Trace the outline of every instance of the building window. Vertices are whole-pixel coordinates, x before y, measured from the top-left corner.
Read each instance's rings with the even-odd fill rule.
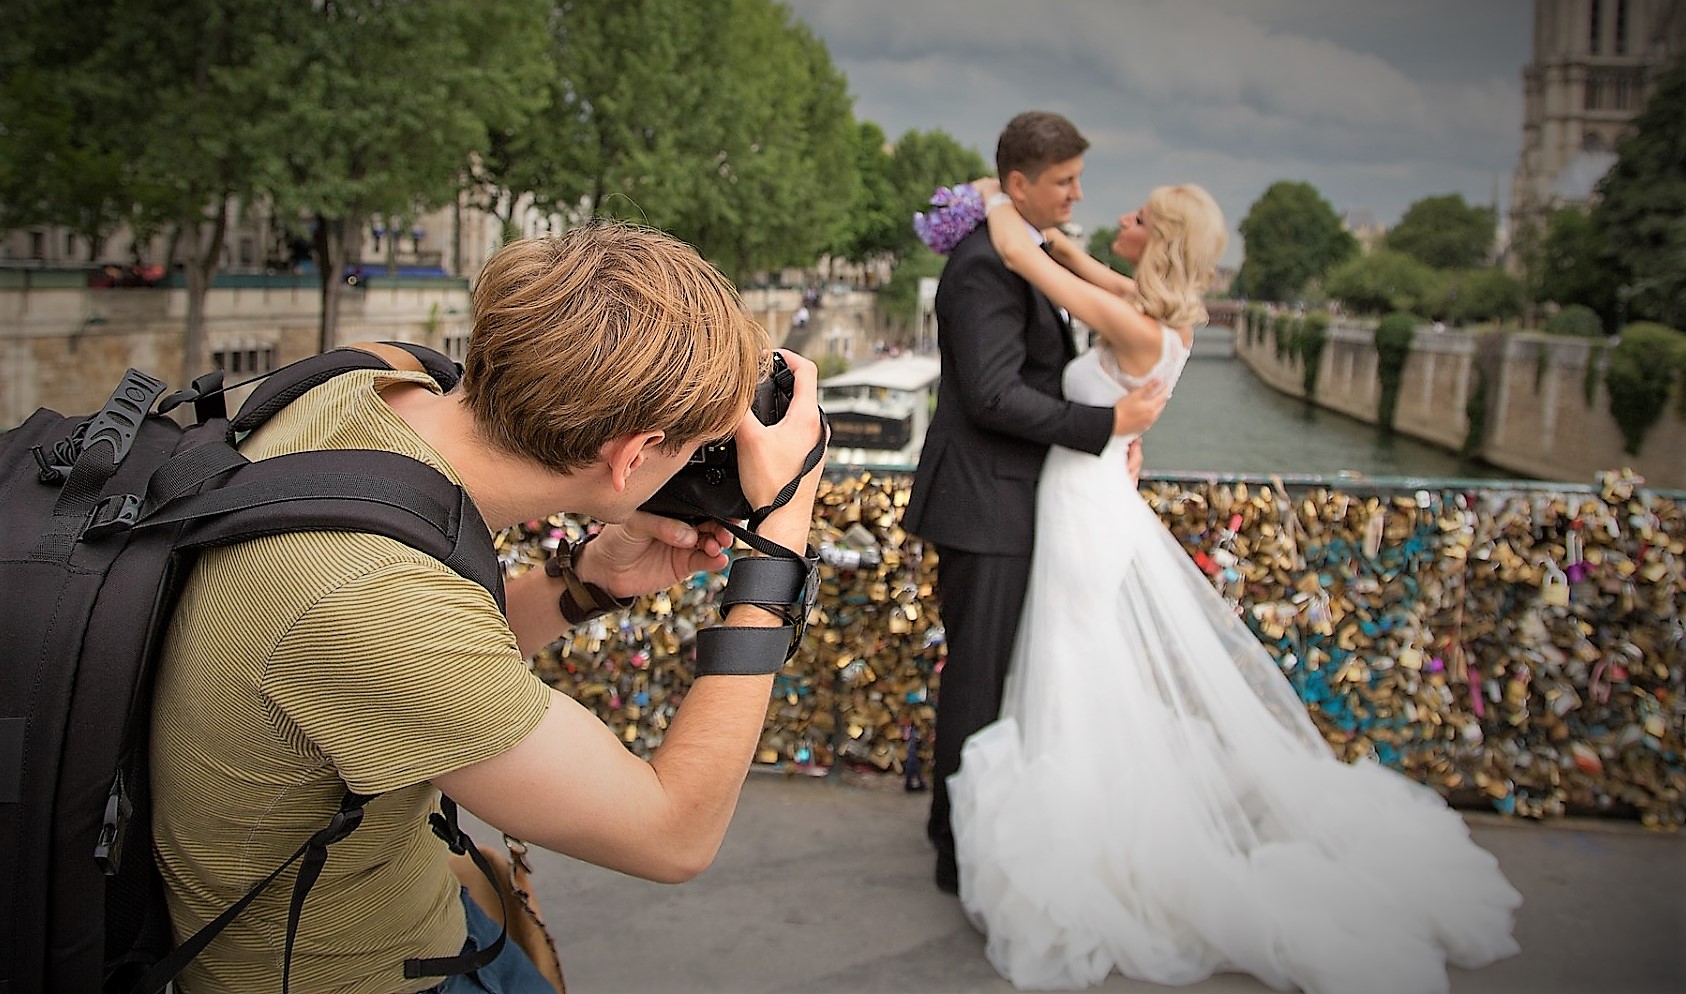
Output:
[[[1600,109],[1602,102],[1602,81],[1597,78],[1588,78],[1585,83],[1584,98],[1584,109],[1591,111]]]
[[[37,260],[44,260],[46,255],[47,237],[45,232],[37,230],[30,233],[31,248],[30,257]]]
[[[1589,32],[1589,50],[1591,54],[1599,54],[1601,50],[1602,35],[1601,31],[1602,23],[1602,0],[1591,0],[1590,7]]]
[[[1614,41],[1614,50],[1616,54],[1627,54],[1628,48],[1628,5],[1627,0],[1617,0],[1616,7]]]
[[[448,334],[443,337],[443,350],[447,357],[460,364],[465,361],[468,344],[470,336],[467,332],[459,334]]]
[[[75,235],[70,233],[65,234],[65,243],[64,254],[68,257],[73,257],[77,254],[75,246],[76,242]]]
[[[1613,81],[1613,99],[1612,104],[1615,109],[1624,111],[1635,109],[1637,102],[1635,98],[1635,82],[1632,77],[1624,76]]]
[[[271,372],[275,367],[274,345],[246,347],[228,347],[212,351],[212,362],[215,367],[233,375],[256,375]]]

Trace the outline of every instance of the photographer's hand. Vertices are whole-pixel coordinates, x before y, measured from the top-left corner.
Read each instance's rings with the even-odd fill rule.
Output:
[[[574,564],[577,575],[586,582],[595,583],[614,596],[623,597],[660,591],[698,572],[723,569],[728,561],[723,551],[731,545],[731,535],[714,521],[695,526],[638,510],[623,524],[609,524],[582,551],[579,561]]]
[[[760,508],[771,504],[781,490],[800,474],[805,460],[813,449],[822,431],[817,396],[817,367],[809,360],[789,350],[780,350],[794,375],[794,390],[784,417],[774,425],[762,425],[753,413],[747,413],[735,432],[741,489],[751,506]],[[823,458],[801,478],[797,491],[786,504],[772,512],[756,529],[761,536],[799,553],[806,547],[817,489],[824,465]]]

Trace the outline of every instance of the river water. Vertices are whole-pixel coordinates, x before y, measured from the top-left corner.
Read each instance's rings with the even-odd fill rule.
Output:
[[[1233,353],[1232,335],[1227,328],[1199,332],[1193,352],[1164,414],[1145,438],[1145,474],[1210,473],[1248,475],[1359,475],[1369,477],[1411,477],[1488,479],[1510,478],[1515,475],[1406,436],[1390,432],[1277,392],[1258,380]]]

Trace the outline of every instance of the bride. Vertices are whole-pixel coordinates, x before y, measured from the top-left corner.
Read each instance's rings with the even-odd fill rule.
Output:
[[[1099,457],[1055,447],[1042,472],[1031,578],[1000,719],[969,739],[950,785],[963,905],[987,936],[987,954],[999,972],[1021,989],[1075,989],[1099,983],[1113,970],[1137,979],[1182,986],[1224,971],[1245,971],[1272,987],[1330,994],[1446,991],[1446,962],[1473,968],[1519,951],[1510,931],[1520,897],[1437,793],[1371,760],[1349,765],[1333,756],[1280,670],[1143,500],[1127,469],[1121,436]],[[995,180],[980,181],[991,240],[1007,265],[1100,335],[1100,343],[1067,366],[1063,386],[1069,400],[1105,406],[1152,378],[1172,386],[1189,355],[1193,327],[1207,319],[1201,298],[1227,239],[1222,214],[1206,190],[1190,185],[1157,188],[1138,211],[1122,216],[1113,251],[1136,265],[1134,281],[1114,272],[1053,230],[1046,253]]]

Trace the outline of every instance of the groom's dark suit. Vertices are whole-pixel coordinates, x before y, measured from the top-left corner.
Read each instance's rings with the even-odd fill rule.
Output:
[[[1099,454],[1111,436],[1114,410],[1065,402],[1061,396],[1062,369],[1076,354],[1068,324],[1048,298],[1004,267],[982,224],[955,247],[940,278],[935,304],[942,367],[937,406],[927,431],[903,527],[935,545],[939,556],[938,593],[949,652],[939,682],[932,806],[927,832],[938,849],[937,882],[950,888],[954,880],[953,843],[946,778],[958,768],[964,739],[997,717],[1028,578],[1038,477],[1050,444]]]

